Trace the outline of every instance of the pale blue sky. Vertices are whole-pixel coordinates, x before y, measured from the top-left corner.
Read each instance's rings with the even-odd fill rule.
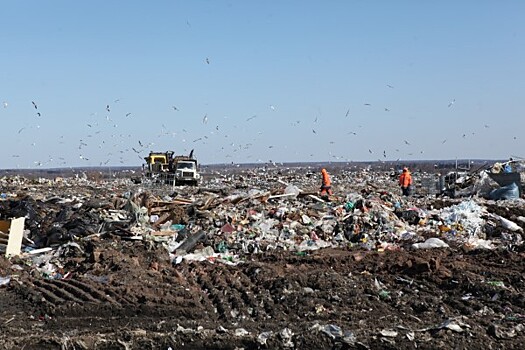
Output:
[[[300,1],[3,1],[0,28],[0,117],[4,123],[0,152],[1,168],[16,168],[112,165],[139,165],[150,150],[171,150],[184,155],[194,148],[197,158],[204,164],[228,162],[386,160],[476,158],[500,159],[514,155],[525,156],[525,124],[521,104],[525,91],[525,1]]]

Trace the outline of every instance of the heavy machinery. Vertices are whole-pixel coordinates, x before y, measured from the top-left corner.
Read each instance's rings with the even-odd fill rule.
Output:
[[[148,156],[144,158],[146,162],[145,168],[145,176],[149,178],[153,178],[163,183],[175,185],[197,185],[201,175],[198,172],[198,165],[197,161],[193,156],[193,149],[188,157],[182,155],[174,156],[174,151],[158,152],[151,152]]]

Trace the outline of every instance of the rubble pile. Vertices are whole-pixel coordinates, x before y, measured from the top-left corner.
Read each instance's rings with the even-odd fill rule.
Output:
[[[523,254],[523,229],[525,225],[525,201],[520,198],[495,200],[478,194],[496,188],[482,172],[471,184],[468,197],[452,198],[429,195],[421,179],[430,174],[416,174],[415,196],[403,197],[393,174],[363,170],[338,172],[332,176],[334,196],[319,197],[319,175],[303,168],[287,169],[258,169],[210,174],[200,187],[151,186],[145,182],[136,184],[129,179],[91,181],[86,177],[29,180],[22,177],[1,178],[0,220],[24,219],[23,238],[17,254],[1,261],[0,286],[18,298],[46,301],[33,305],[41,314],[35,317],[55,328],[49,337],[63,348],[79,348],[80,341],[68,343],[54,338],[64,334],[57,323],[61,315],[70,317],[75,313],[99,317],[100,307],[95,312],[87,307],[90,303],[111,305],[111,312],[127,317],[139,310],[147,315],[177,315],[178,327],[170,341],[159,333],[151,334],[148,339],[158,345],[179,346],[190,338],[209,339],[215,337],[218,343],[243,344],[248,348],[297,348],[310,342],[320,349],[341,346],[366,348],[377,342],[404,347],[408,344],[427,343],[440,332],[474,334],[467,317],[460,318],[457,312],[442,312],[450,317],[435,325],[392,326],[375,332],[347,328],[359,324],[351,317],[345,320],[328,311],[338,305],[361,309],[366,307],[347,304],[338,294],[346,294],[371,274],[377,274],[361,292],[372,305],[374,299],[396,308],[415,281],[414,271],[424,272],[423,279],[454,284],[466,277],[454,270],[455,256],[469,265],[471,254]],[[282,300],[292,297],[300,305],[309,305],[310,311],[302,315],[307,322],[296,327],[284,326],[290,319],[274,315],[272,309],[280,310],[281,301],[274,293],[281,294]],[[523,317],[517,314],[516,326],[490,322],[485,333],[493,339],[513,339],[521,334]],[[481,279],[498,291],[489,298],[503,298],[520,293],[517,286]],[[362,275],[332,275],[338,267],[347,272],[347,258]],[[385,258],[384,269],[393,273],[398,280],[380,274],[374,265]],[[327,270],[305,270],[304,264],[326,264]],[[394,295],[392,283],[406,284],[404,293]],[[141,348],[129,340],[141,337],[128,334],[129,348]],[[266,301],[259,301],[255,293],[269,293]],[[330,293],[330,284],[348,290]],[[275,321],[271,329],[266,329],[262,319]],[[280,271],[265,266],[273,258]],[[482,292],[465,290],[466,295],[481,297]],[[513,283],[523,285],[523,279],[518,275]],[[484,311],[501,315],[506,313],[492,309]],[[236,290],[229,298],[225,295],[232,287]],[[352,300],[359,297],[353,292],[346,296]],[[231,268],[241,270],[242,278]],[[522,301],[517,308],[525,312]],[[315,296],[322,291],[331,295]],[[153,293],[157,288],[163,295]],[[194,315],[186,314],[188,307]]]

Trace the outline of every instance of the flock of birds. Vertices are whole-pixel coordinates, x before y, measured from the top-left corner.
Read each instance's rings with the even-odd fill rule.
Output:
[[[223,127],[217,124],[210,130],[210,119],[207,113],[202,117],[202,125],[200,134],[190,134],[185,126],[178,131],[169,131],[165,124],[161,124],[159,134],[154,137],[150,136],[153,141],[145,142],[141,139],[144,135],[138,137],[131,134],[119,132],[118,125],[112,116],[112,107],[121,101],[117,99],[105,106],[104,119],[96,118],[99,113],[91,113],[91,118],[86,124],[87,131],[84,137],[80,138],[75,146],[78,151],[78,160],[90,166],[130,165],[144,162],[144,158],[150,150],[161,151],[165,150],[163,145],[156,145],[162,137],[178,138],[180,142],[188,144],[183,150],[194,149],[194,143],[208,144],[210,138],[220,134]],[[220,147],[202,148],[205,153],[222,152],[223,158],[230,158],[235,162],[241,162],[243,157],[248,162],[254,162],[250,153],[253,146],[268,142],[268,138],[262,137],[263,131],[255,131],[249,126],[243,126],[232,121],[229,126],[233,126],[234,138],[227,133],[221,135],[227,139],[244,139],[248,137],[252,137],[251,141],[241,143],[233,141],[219,142]],[[424,150],[413,151],[409,140],[405,139],[399,147],[394,149],[395,153],[394,158],[384,149],[380,152],[375,152],[373,147],[367,147],[369,155],[380,154],[378,161],[383,162],[389,159],[399,161],[402,155],[411,156],[424,153]],[[50,155],[47,160],[33,160],[33,166],[44,167],[68,166],[75,163],[70,156],[67,160],[64,155],[54,157]],[[311,131],[313,135],[318,136],[322,134],[317,127],[321,116],[321,112],[313,119]],[[63,134],[58,140],[65,154],[71,154],[73,147],[67,145]],[[339,155],[328,151],[329,161],[336,160],[340,161],[347,160],[348,156]],[[21,135],[29,129],[37,129],[41,127],[37,124],[30,126],[26,125],[19,128],[17,134]],[[36,101],[30,101],[37,118],[42,118],[42,114]],[[245,123],[251,123],[257,119],[259,115],[255,114],[244,118]],[[291,127],[296,127],[306,123],[303,118],[291,122]],[[266,146],[270,154],[276,153],[276,146],[270,142]],[[344,113],[344,119],[351,119],[354,115],[348,107]],[[125,122],[134,116],[133,112],[122,113]],[[359,135],[356,128],[345,133],[353,137]],[[173,113],[180,113],[181,109],[175,105],[170,105]],[[275,115],[265,119],[274,122],[283,117]],[[272,104],[268,105],[269,113],[276,112],[277,108]],[[99,149],[95,152],[92,141],[99,136],[96,147]],[[452,108],[457,101],[453,98],[448,104],[448,108]],[[294,158],[304,158],[306,154],[299,154],[297,150]],[[10,108],[9,102],[3,101],[4,110]],[[373,108],[372,103],[366,102],[363,108]],[[386,113],[391,112],[389,107],[380,108]],[[386,84],[387,89],[394,89],[394,85]],[[327,140],[331,146],[337,143],[333,140]],[[310,157],[319,157],[319,154],[310,153]],[[20,154],[13,154],[12,158],[20,158]],[[448,139],[443,139],[440,144],[444,145]],[[206,58],[205,63],[210,65],[210,59]],[[166,149],[176,148],[176,146],[170,145]],[[268,162],[259,158],[256,162]],[[466,138],[468,133],[463,133],[461,137]],[[36,147],[36,142],[32,141],[31,146]],[[162,147],[162,149],[151,149],[157,147]],[[490,128],[485,123],[484,128]],[[362,124],[356,127],[362,129]],[[201,131],[206,129],[206,135]],[[103,153],[105,159],[100,159]],[[112,132],[107,131],[112,128]]]

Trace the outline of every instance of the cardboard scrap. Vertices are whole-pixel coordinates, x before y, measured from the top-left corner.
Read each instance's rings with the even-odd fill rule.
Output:
[[[21,217],[7,221],[4,220],[0,221],[0,230],[2,233],[0,236],[0,244],[5,244],[7,239],[7,243],[5,249],[5,257],[20,255],[21,251],[23,236],[25,217]],[[8,232],[8,234],[5,233]]]

